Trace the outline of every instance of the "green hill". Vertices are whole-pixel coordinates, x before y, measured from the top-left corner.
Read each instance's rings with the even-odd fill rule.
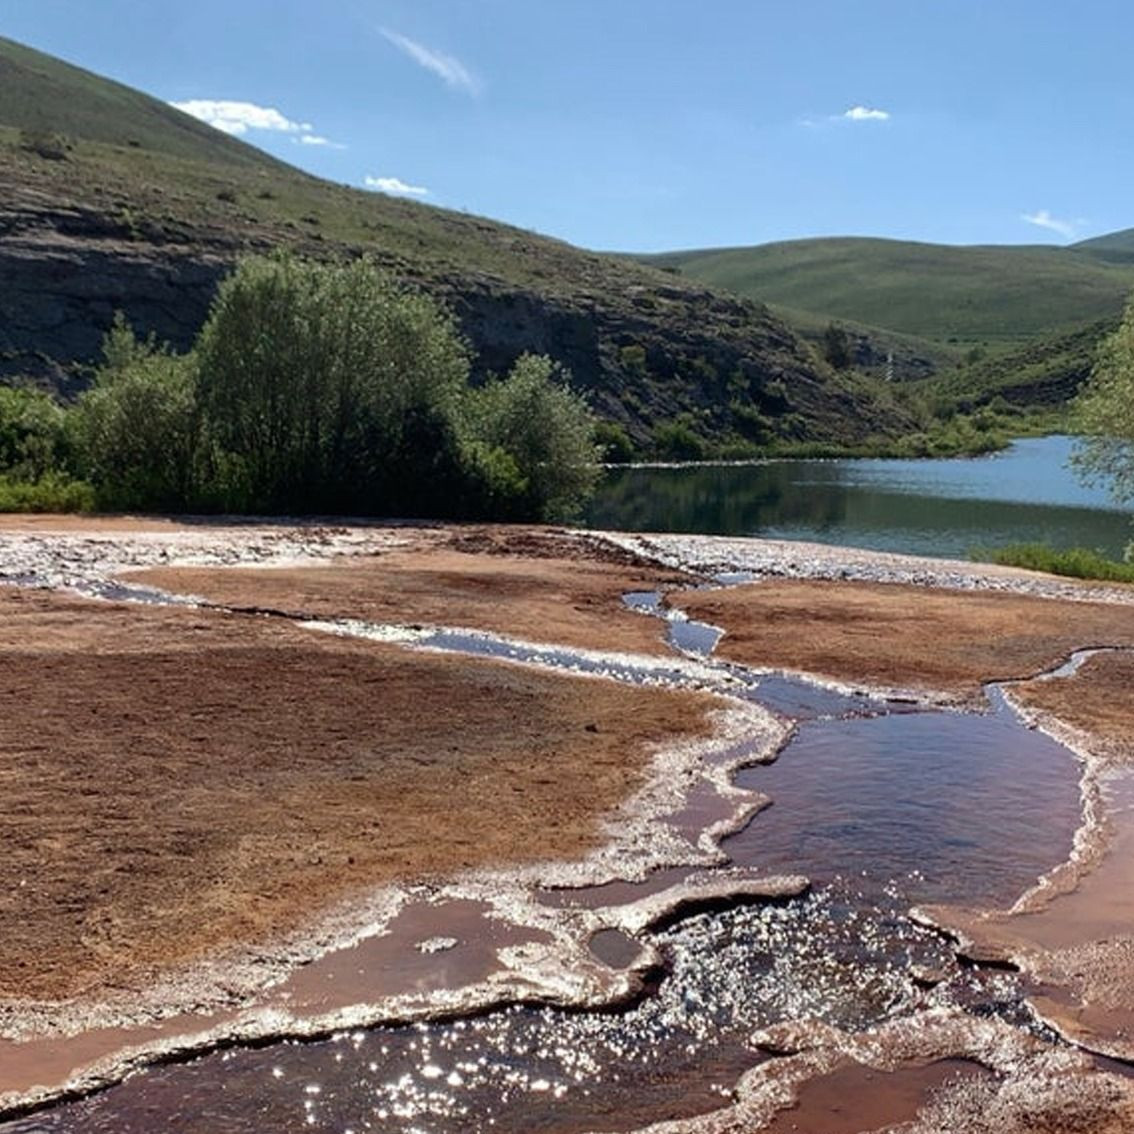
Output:
[[[32,132],[54,133],[117,147],[137,147],[172,157],[278,171],[285,167],[266,153],[212,128],[153,97],[4,38],[0,37],[0,122]]]
[[[1080,242],[1072,246],[1073,250],[1104,261],[1127,264],[1134,264],[1134,228],[1123,230]]]
[[[819,318],[855,322],[939,342],[966,344],[1015,344],[1117,315],[1134,283],[1134,262],[1108,262],[1098,251],[1115,251],[1134,239],[1134,231],[1071,248],[1040,246],[951,246],[866,238],[827,238],[781,242],[746,248],[683,251],[642,258],[647,262],[677,270],[682,276]]]
[[[714,446],[808,440],[845,444],[900,434],[909,424],[903,413],[856,376],[835,374],[809,346],[762,304],[645,266],[589,252],[494,221],[334,184],[305,174],[142,93],[0,38],[0,277],[0,374],[51,383],[65,394],[81,387],[116,308],[124,311],[136,328],[185,347],[202,323],[217,282],[241,253],[287,247],[321,259],[368,254],[393,274],[449,303],[476,352],[478,374],[504,371],[523,351],[545,352],[568,366],[597,411],[647,450],[665,426]]]
[[[1091,372],[1100,340],[1116,328],[1117,318],[1097,322],[1072,332],[1040,338],[1018,347],[962,363],[922,386],[939,406],[949,407],[953,412],[969,413],[982,407],[998,403],[1019,409],[1060,410],[1074,397]]]

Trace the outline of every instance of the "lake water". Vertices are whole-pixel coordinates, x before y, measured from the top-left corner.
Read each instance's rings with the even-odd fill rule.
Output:
[[[966,559],[975,550],[1025,542],[1042,542],[1058,547],[1083,546],[1119,558],[1133,534],[1129,512],[1117,509],[1104,489],[1084,487],[1066,465],[1074,443],[1068,436],[1018,440],[1007,451],[977,458],[898,460],[869,459],[783,460],[749,465],[611,469],[584,519],[589,526],[608,529],[761,536]]]

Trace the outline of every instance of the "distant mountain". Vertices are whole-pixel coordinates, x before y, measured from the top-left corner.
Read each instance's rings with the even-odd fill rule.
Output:
[[[449,303],[478,354],[478,373],[504,371],[522,351],[545,352],[567,365],[598,411],[646,447],[660,424],[674,421],[714,444],[778,438],[846,442],[901,433],[908,423],[902,412],[858,377],[835,373],[812,348],[761,303],[645,266],[592,253],[487,219],[348,188],[309,176],[140,92],[0,38],[0,374],[52,383],[66,394],[81,387],[116,308],[124,311],[136,328],[185,347],[206,315],[216,283],[241,253],[287,246],[318,258],[370,254],[381,266]]]
[[[683,277],[807,314],[813,320],[848,321],[945,344],[1019,345],[1038,336],[1071,331],[1091,322],[1115,317],[1134,284],[1134,229],[1067,248],[1044,246],[952,246],[868,238],[817,238],[738,248],[680,251],[639,258],[643,262],[677,271]]]

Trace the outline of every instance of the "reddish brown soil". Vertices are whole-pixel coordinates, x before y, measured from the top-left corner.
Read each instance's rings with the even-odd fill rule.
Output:
[[[293,568],[160,568],[133,573],[129,578],[178,593],[192,593],[224,605],[264,607],[326,618],[351,618],[380,623],[423,624],[486,630],[531,640],[585,648],[666,654],[665,627],[659,620],[629,611],[620,600],[623,593],[685,581],[664,570],[638,565],[612,548],[600,548],[571,533],[468,529],[441,544],[422,538],[413,549]]]
[[[1101,654],[1088,659],[1073,678],[1031,682],[1013,688],[1013,695],[1026,705],[1046,712],[1102,741],[1108,748],[1129,748],[1127,758],[1134,763],[1134,654]]]
[[[989,1077],[989,1073],[978,1064],[957,1060],[942,1060],[922,1067],[910,1066],[887,1072],[874,1070],[849,1060],[836,1069],[805,1084],[795,1105],[778,1113],[770,1123],[761,1128],[760,1134],[868,1134],[913,1121],[929,1095],[945,1083],[957,1084],[966,1080]]]
[[[717,650],[721,657],[753,665],[800,670],[849,682],[945,691],[959,695],[974,695],[984,681],[1028,676],[1055,664],[1077,648],[1092,645],[1134,645],[1134,606],[1056,601],[1004,593],[934,590],[914,586],[800,581],[776,581],[676,596],[673,600],[694,618],[712,623],[728,631]]]
[[[640,784],[651,743],[705,732],[710,698],[529,672],[508,665],[424,654],[302,630],[279,620],[91,602],[34,592],[0,590],[0,826],[6,882],[0,893],[0,997],[63,997],[138,980],[146,970],[193,960],[226,943],[256,943],[294,928],[354,891],[388,881],[494,863],[570,858],[596,844],[603,814]]]
[[[121,515],[87,515],[44,513],[2,513],[0,517],[0,532],[31,532],[42,533],[55,532],[100,534],[110,532],[116,533],[143,532],[167,532],[187,529],[195,526],[173,517]]]

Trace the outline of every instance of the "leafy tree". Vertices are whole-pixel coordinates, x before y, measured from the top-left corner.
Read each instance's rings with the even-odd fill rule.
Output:
[[[222,285],[198,341],[199,371],[198,396],[216,479],[224,483],[228,506],[366,511],[444,510],[454,479],[461,476],[457,416],[469,369],[468,352],[450,317],[430,298],[401,288],[365,259],[346,265],[318,264],[284,256],[245,259]]]
[[[109,507],[184,508],[195,496],[195,457],[198,435],[195,402],[196,359],[192,354],[178,357],[152,339],[138,340],[119,312],[103,343],[104,362],[96,373],[94,385],[79,400],[68,423],[80,467],[99,492],[100,502]]]
[[[11,480],[34,481],[63,465],[67,459],[67,444],[64,429],[65,414],[61,406],[50,396],[34,389],[15,387],[0,387],[0,473]]]
[[[598,449],[595,439],[595,418],[581,396],[568,387],[566,372],[546,356],[526,354],[517,359],[507,377],[469,393],[467,427],[478,464],[494,469],[496,485],[509,485],[513,513],[538,520],[562,519],[573,514],[593,488],[600,474]]]
[[[1090,482],[1109,482],[1111,493],[1116,500],[1122,502],[1134,500],[1134,300],[1130,300],[1117,329],[1102,342],[1091,376],[1079,394],[1076,406],[1077,425],[1082,435],[1072,462],[1083,477]]]

